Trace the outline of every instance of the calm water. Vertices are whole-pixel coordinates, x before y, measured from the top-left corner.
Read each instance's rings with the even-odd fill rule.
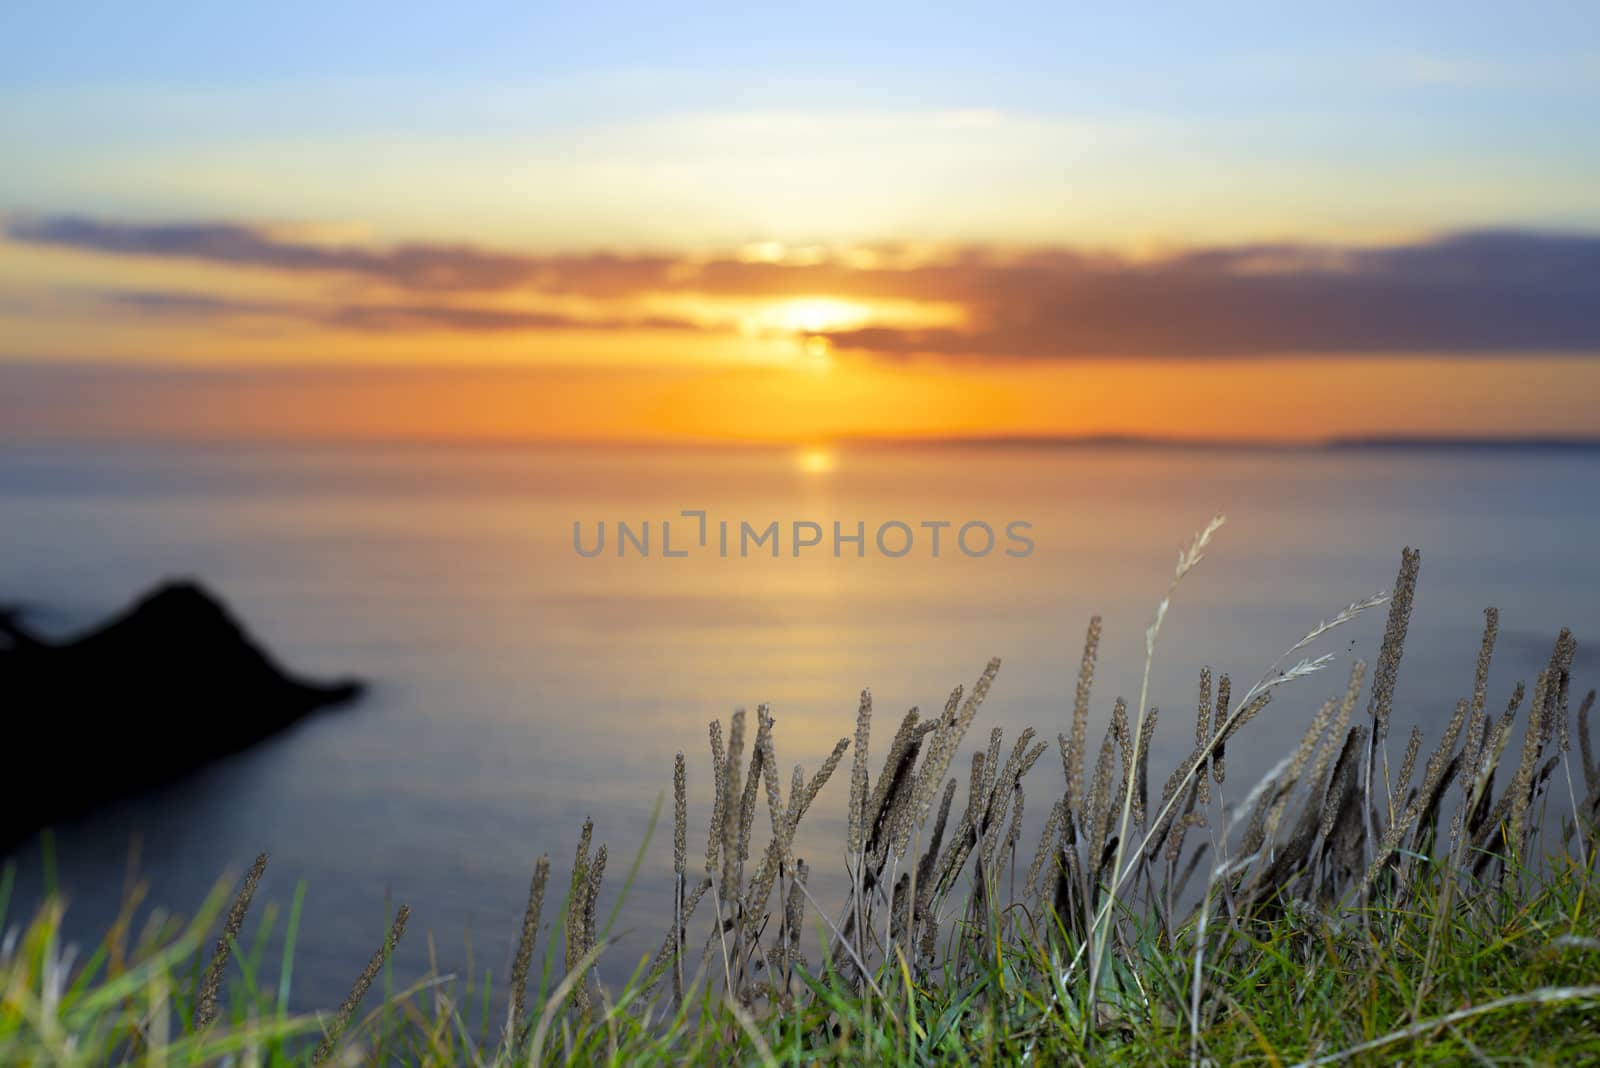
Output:
[[[37,627],[65,635],[116,609],[164,575],[200,576],[286,664],[307,674],[360,674],[375,684],[369,697],[174,785],[57,831],[57,861],[78,937],[95,936],[116,908],[133,841],[153,898],[181,913],[193,909],[220,874],[240,872],[260,849],[274,856],[260,899],[286,903],[299,879],[308,883],[294,1000],[305,1006],[335,1004],[382,935],[386,897],[413,905],[413,929],[399,955],[402,980],[424,971],[430,930],[444,970],[505,973],[534,857],[548,850],[563,873],[582,817],[591,814],[621,876],[681,748],[690,755],[692,839],[702,846],[709,812],[705,724],[738,706],[773,705],[780,763],[813,766],[852,725],[857,692],[871,686],[886,734],[908,706],[934,710],[994,654],[1006,661],[973,737],[1035,724],[1047,738],[1065,727],[1084,624],[1094,612],[1106,618],[1095,714],[1102,724],[1116,695],[1137,699],[1144,632],[1181,546],[1218,509],[1230,516],[1209,557],[1177,593],[1158,655],[1152,701],[1166,709],[1152,764],[1158,782],[1190,745],[1195,674],[1207,663],[1247,685],[1316,621],[1391,583],[1402,545],[1423,548],[1422,579],[1398,693],[1401,718],[1435,727],[1469,689],[1484,605],[1499,606],[1503,628],[1491,702],[1535,674],[1561,624],[1579,635],[1578,687],[1600,678],[1587,638],[1600,635],[1600,453],[1270,452],[1128,448],[845,449],[823,456],[777,451],[352,448],[81,448],[0,451],[0,600],[27,604]],[[868,524],[867,558],[808,552],[745,558],[700,549],[684,560],[661,558],[659,522],[691,507],[728,521]],[[1230,751],[1230,791],[1241,795],[1342,680],[1349,658],[1375,655],[1382,609],[1324,642],[1341,663],[1278,700]],[[871,547],[871,532],[887,521],[1031,522],[1032,555],[967,558],[951,548],[888,559]],[[658,944],[670,917],[670,830],[651,849],[620,925],[631,932],[608,964],[613,978]],[[652,557],[577,556],[571,527],[651,520]],[[848,776],[832,783],[801,847],[827,893]],[[1039,821],[1062,776],[1053,756],[1031,773],[1029,812]],[[18,855],[20,902],[38,897],[42,866],[37,842]],[[49,773],[71,789],[72,753],[48,755]],[[674,548],[689,543],[690,520],[673,524]]]

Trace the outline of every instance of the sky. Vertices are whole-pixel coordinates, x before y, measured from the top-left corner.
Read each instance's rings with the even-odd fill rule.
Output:
[[[0,12],[0,437],[822,441],[845,437],[1046,437],[1104,434],[1308,441],[1347,435],[1600,435],[1600,61],[1600,21],[1589,4],[1478,5],[1142,5],[1132,14],[1073,4],[553,5],[22,3]]]

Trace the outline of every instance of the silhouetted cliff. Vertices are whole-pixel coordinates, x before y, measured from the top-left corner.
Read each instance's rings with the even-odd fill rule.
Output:
[[[157,588],[120,615],[74,639],[58,643],[41,639],[18,622],[16,613],[0,612],[0,845],[10,844],[44,826],[79,814],[107,800],[170,779],[257,742],[321,708],[350,701],[361,694],[363,684],[349,679],[320,685],[286,674],[214,597],[195,582],[173,582]]]

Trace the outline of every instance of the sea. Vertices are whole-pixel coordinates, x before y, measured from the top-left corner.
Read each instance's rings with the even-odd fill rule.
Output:
[[[1150,763],[1156,783],[1191,749],[1200,669],[1230,674],[1236,691],[1305,657],[1330,657],[1324,669],[1289,684],[1229,748],[1228,802],[1295,743],[1318,705],[1343,689],[1353,660],[1376,658],[1387,607],[1371,608],[1288,659],[1282,655],[1313,627],[1392,585],[1403,546],[1421,549],[1423,564],[1396,694],[1395,755],[1412,724],[1433,737],[1470,687],[1487,606],[1501,613],[1489,706],[1502,708],[1517,681],[1532,682],[1563,625],[1578,636],[1574,689],[1600,685],[1600,450],[1388,443],[1334,448],[1258,448],[1122,442],[959,444],[824,443],[799,447],[354,444],[9,444],[0,449],[0,601],[52,639],[83,633],[170,578],[202,581],[285,669],[308,677],[361,676],[371,688],[356,705],[319,714],[250,750],[51,830],[13,851],[6,928],[27,920],[51,886],[67,899],[66,932],[85,955],[138,887],[137,921],[191,915],[221,881],[236,880],[260,851],[271,855],[244,942],[272,918],[259,968],[275,983],[286,914],[301,893],[290,1000],[297,1009],[334,1007],[380,942],[394,907],[409,904],[412,924],[393,962],[397,986],[438,971],[489,989],[499,1005],[536,857],[549,854],[559,899],[585,818],[610,857],[601,910],[615,916],[601,974],[618,983],[661,944],[672,913],[671,787],[674,753],[687,755],[691,871],[701,868],[712,799],[707,724],[768,704],[780,767],[813,769],[853,726],[862,690],[873,695],[875,762],[907,709],[937,714],[955,685],[971,686],[993,655],[1003,664],[965,748],[1032,726],[1053,747],[1027,777],[1028,849],[1064,780],[1054,738],[1068,727],[1086,626],[1097,615],[1104,627],[1092,698],[1091,745],[1096,745],[1116,697],[1138,702],[1157,605],[1169,603],[1155,642],[1147,702],[1161,710]],[[847,766],[826,788],[797,842],[824,910],[841,903]],[[8,753],[0,766],[66,792],[74,789],[74,753]],[[1216,514],[1226,516],[1199,564],[1172,588],[1179,555]],[[130,708],[158,743],[168,727],[159,704]]]

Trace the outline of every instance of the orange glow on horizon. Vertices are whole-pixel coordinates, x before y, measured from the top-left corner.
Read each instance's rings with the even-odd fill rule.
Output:
[[[1344,435],[1592,435],[1600,360],[1510,351],[1467,356],[1402,353],[1218,355],[1201,344],[1180,357],[1156,304],[1190,267],[1162,273],[1162,259],[1099,261],[1067,251],[1038,253],[1037,274],[1004,274],[1028,259],[1019,249],[896,252],[758,243],[718,257],[590,254],[551,259],[449,246],[399,251],[349,243],[343,231],[263,228],[258,241],[297,241],[295,256],[341,256],[333,267],[302,268],[293,256],[244,264],[204,262],[202,253],[126,255],[0,240],[0,336],[6,339],[9,379],[6,436],[764,442],[797,445],[846,438],[1039,438],[1099,435],[1303,442]],[[1233,273],[1208,276],[1224,295],[1235,280],[1295,268],[1308,254],[1289,248],[1232,260]],[[1197,321],[1231,344],[1234,321],[1208,304]],[[1104,356],[1131,337],[1146,347],[1118,359]],[[73,379],[70,367],[111,367],[108,387],[99,371]],[[1116,288],[1143,269],[1135,290]],[[1331,262],[1350,253],[1312,251]]]
[[[1321,360],[1133,363],[1121,362],[905,366],[853,359],[837,360],[821,375],[801,364],[639,369],[622,378],[606,367],[296,367],[95,374],[105,384],[83,395],[47,385],[8,415],[8,437],[162,438],[239,440],[714,441],[799,445],[856,438],[1046,438],[1114,434],[1149,437],[1311,442],[1332,436],[1393,433],[1515,435],[1534,423],[1546,434],[1583,434],[1591,424],[1590,396],[1600,395],[1600,367],[1591,361],[1532,358],[1470,361],[1350,358]],[[26,397],[27,372],[13,372],[10,393]]]

